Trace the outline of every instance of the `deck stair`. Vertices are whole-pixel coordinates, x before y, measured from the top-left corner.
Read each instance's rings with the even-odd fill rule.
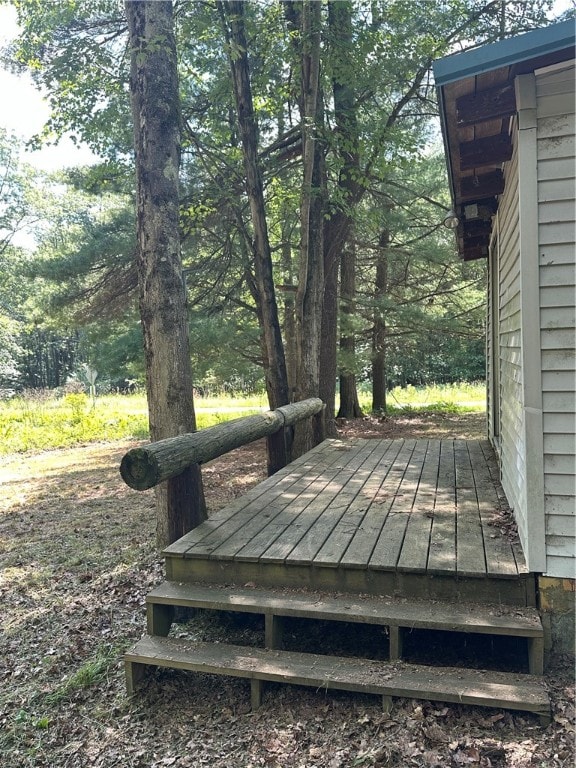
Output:
[[[377,694],[383,697],[384,706],[388,708],[395,696],[499,707],[536,713],[543,722],[550,718],[550,703],[541,677],[543,670],[543,627],[534,608],[472,604],[451,604],[438,601],[422,601],[354,594],[321,593],[309,591],[185,583],[166,581],[147,595],[147,633],[125,656],[128,691],[132,694],[143,678],[147,667],[167,667],[250,679],[252,707],[260,706],[263,682],[270,681]],[[489,636],[504,635],[525,638],[529,674],[504,673],[495,671],[407,664],[402,659],[404,633],[414,629],[429,629],[455,633],[475,633]],[[390,661],[382,661],[283,651],[283,625],[287,617],[378,625],[388,628]],[[202,643],[168,636],[178,608],[188,608],[259,614],[265,618],[264,648],[249,648],[221,643]]]

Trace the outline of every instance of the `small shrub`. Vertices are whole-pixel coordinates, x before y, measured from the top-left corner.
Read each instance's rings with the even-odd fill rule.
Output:
[[[54,392],[45,388],[41,388],[37,389],[25,389],[22,393],[22,398],[27,404],[34,405],[40,403],[45,403],[53,399],[54,395]]]
[[[81,394],[86,393],[86,385],[81,381],[75,378],[70,377],[62,389],[63,395],[77,394]]]
[[[81,422],[85,417],[88,400],[87,396],[82,393],[73,393],[67,394],[63,397],[63,404],[72,411],[72,421],[77,424]]]

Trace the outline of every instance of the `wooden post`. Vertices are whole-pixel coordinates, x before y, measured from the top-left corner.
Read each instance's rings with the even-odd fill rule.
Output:
[[[388,714],[392,711],[393,705],[393,700],[392,696],[386,694],[382,696],[382,705],[384,713]]]
[[[267,442],[267,457],[268,455],[267,472],[268,476],[271,476],[288,464],[290,459],[286,442],[286,429],[283,427],[276,432],[270,435],[266,438]]]
[[[165,605],[157,603],[147,604],[147,633],[151,635],[167,637],[174,619],[175,609],[174,605]]]
[[[282,617],[277,616],[272,613],[265,613],[265,647],[270,649],[279,650],[283,649],[283,626],[284,622]]]
[[[129,661],[125,661],[126,688],[128,697],[132,697],[142,683],[149,669],[147,665]]]
[[[402,627],[392,625],[389,628],[389,657],[391,661],[402,659]]]
[[[185,468],[180,474],[168,479],[166,485],[167,507],[170,512],[168,522],[168,535],[170,542],[174,542],[198,525],[202,520],[197,520],[197,511],[202,509],[204,504],[203,489],[198,485],[196,477],[200,474],[198,463]]]
[[[529,669],[529,673],[533,675],[543,675],[544,671],[544,639],[540,637],[528,638],[528,649]]]
[[[256,711],[260,708],[262,701],[263,681],[256,678],[251,678],[251,707],[252,711]]]

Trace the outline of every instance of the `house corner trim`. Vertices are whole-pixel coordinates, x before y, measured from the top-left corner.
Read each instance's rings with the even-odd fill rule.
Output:
[[[526,452],[526,526],[525,539],[522,543],[528,567],[531,572],[546,573],[545,517],[543,445],[543,425],[539,293],[538,201],[537,196],[537,137],[536,82],[534,73],[517,76],[515,83],[518,117],[518,159],[520,168],[518,193],[520,240],[520,283],[523,390],[524,443]]]

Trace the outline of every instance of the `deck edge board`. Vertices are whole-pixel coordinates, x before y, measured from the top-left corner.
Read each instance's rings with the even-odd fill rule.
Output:
[[[495,634],[512,634],[525,637],[541,637],[543,633],[542,625],[537,610],[530,608],[507,608],[497,605],[461,604],[456,607],[429,600],[407,600],[403,598],[382,598],[352,594],[321,594],[312,592],[262,589],[258,588],[240,588],[236,586],[196,585],[188,583],[164,582],[149,593],[146,599],[147,604],[180,605],[190,607],[257,613],[271,613],[284,616],[297,616],[330,620],[380,624],[387,626],[410,626],[414,628],[446,628],[450,631],[460,631]]]
[[[159,638],[145,635],[124,656],[128,675],[133,665],[161,666],[199,672],[309,686],[325,689],[339,689],[399,697],[405,697],[522,710],[545,716],[550,715],[550,701],[542,678],[526,675],[445,667],[429,667],[409,665],[404,662],[377,662],[364,659],[324,656],[296,652],[249,648],[242,646],[194,642],[173,638]]]

